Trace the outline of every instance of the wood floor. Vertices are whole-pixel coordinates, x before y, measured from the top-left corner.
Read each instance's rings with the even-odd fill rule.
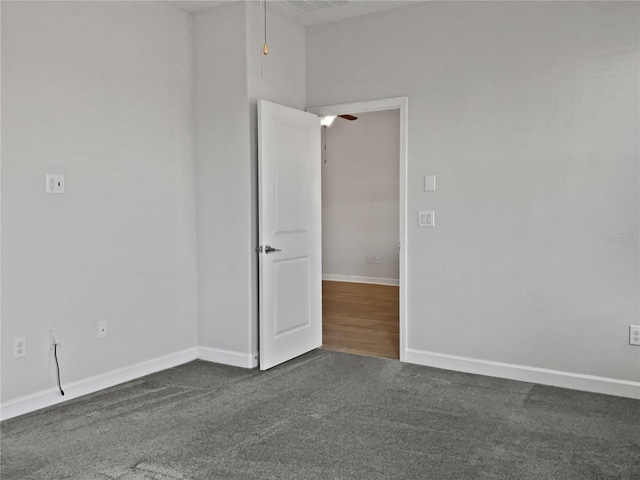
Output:
[[[323,348],[331,350],[385,358],[399,358],[399,288],[395,286],[386,286],[369,284],[323,281]]]

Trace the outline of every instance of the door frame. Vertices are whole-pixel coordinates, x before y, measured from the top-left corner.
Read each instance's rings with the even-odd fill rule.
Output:
[[[407,259],[408,244],[407,219],[407,190],[408,168],[408,97],[396,97],[384,99],[344,104],[340,104],[307,108],[308,112],[321,116],[364,113],[388,110],[399,110],[400,123],[399,194],[399,299],[399,351],[400,361],[406,361],[407,341],[407,322],[408,318],[407,303],[408,278],[407,273],[408,264]]]

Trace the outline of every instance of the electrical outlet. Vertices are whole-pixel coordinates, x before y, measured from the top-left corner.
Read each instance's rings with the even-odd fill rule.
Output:
[[[26,337],[22,336],[20,337],[15,337],[13,341],[14,349],[14,358],[21,358],[26,356]]]
[[[50,349],[54,351],[54,345],[56,345],[56,343],[59,347],[62,343],[62,341],[61,334],[59,330],[53,330],[55,331],[50,331]]]
[[[380,256],[375,256],[374,259],[374,263],[376,264],[380,264]]]
[[[418,211],[418,227],[435,227],[435,211]]]
[[[98,322],[98,337],[99,339],[108,337],[107,336],[107,322],[105,321],[102,321]]]
[[[629,328],[629,344],[631,345],[635,345],[640,346],[640,326],[636,325],[630,325]]]
[[[64,174],[46,174],[46,193],[59,194],[64,194]]]

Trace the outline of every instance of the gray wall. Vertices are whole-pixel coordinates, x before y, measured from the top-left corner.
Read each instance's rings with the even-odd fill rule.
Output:
[[[60,329],[63,340],[60,352],[63,381],[68,383],[196,346],[196,277],[195,180],[192,147],[192,95],[191,20],[188,14],[158,3],[84,2],[2,2],[2,325],[2,401],[55,386],[55,375],[49,343],[49,330]],[[65,173],[66,194],[45,195],[44,184],[45,173]],[[13,360],[12,339],[20,334],[27,337],[27,357]],[[97,340],[97,321],[108,321],[108,338]]]
[[[323,274],[399,280],[399,110],[356,114],[358,119],[352,122],[338,117],[325,132],[326,146],[326,162],[322,166],[322,186]],[[371,263],[366,257],[379,257],[379,263]]]
[[[251,221],[250,214],[252,195],[249,135],[250,123],[247,90],[246,30],[245,26],[246,10],[244,3],[238,2],[196,14],[194,20],[196,160],[198,183],[198,288],[199,310],[199,345],[246,354],[251,354],[250,334],[253,297],[251,293]]]
[[[196,155],[198,171],[199,340],[201,346],[248,356],[255,354],[258,348],[257,257],[253,249],[257,246],[257,142],[256,100],[263,99],[302,109],[305,103],[305,30],[274,14],[269,14],[269,56],[262,56],[263,39],[260,33],[260,8],[257,2],[237,2],[195,14],[195,67]]]
[[[409,96],[408,150],[408,347],[412,349],[636,381],[640,380],[639,347],[628,346],[628,325],[639,319],[639,249],[633,241],[639,234],[639,3],[622,2],[432,2],[307,29],[307,105],[318,106],[400,96]],[[418,228],[416,219],[418,209],[436,210],[436,228]],[[423,175],[438,174],[438,190],[434,195],[423,192]],[[632,244],[609,244],[606,238],[628,237]]]

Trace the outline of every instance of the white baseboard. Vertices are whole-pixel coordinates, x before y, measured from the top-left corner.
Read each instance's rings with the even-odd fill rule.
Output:
[[[57,387],[47,389],[11,400],[0,405],[0,419],[4,420],[63,402],[110,387],[195,360],[198,352],[196,346],[178,352],[111,371],[85,379],[62,385],[65,395],[61,396]]]
[[[399,286],[399,280],[397,279],[384,278],[370,277],[349,275],[329,274],[323,274],[321,279],[328,281],[346,282],[353,283],[361,283],[381,285],[395,286]]]
[[[226,350],[199,346],[197,357],[201,360],[244,368],[254,368],[258,366],[258,354],[256,353],[250,354]]]
[[[57,388],[51,388],[11,400],[0,405],[0,419],[4,420],[63,402],[198,359],[245,368],[254,368],[258,366],[258,353],[249,354],[206,347],[194,347],[161,357],[64,385],[65,397],[61,396]],[[497,362],[412,349],[407,349],[404,356],[405,362],[438,368],[552,386],[631,398],[640,400],[640,382],[631,381]]]
[[[438,368],[533,383],[604,394],[640,399],[640,382],[629,381],[541,368],[511,364],[418,350],[407,349],[404,358],[405,362]]]

